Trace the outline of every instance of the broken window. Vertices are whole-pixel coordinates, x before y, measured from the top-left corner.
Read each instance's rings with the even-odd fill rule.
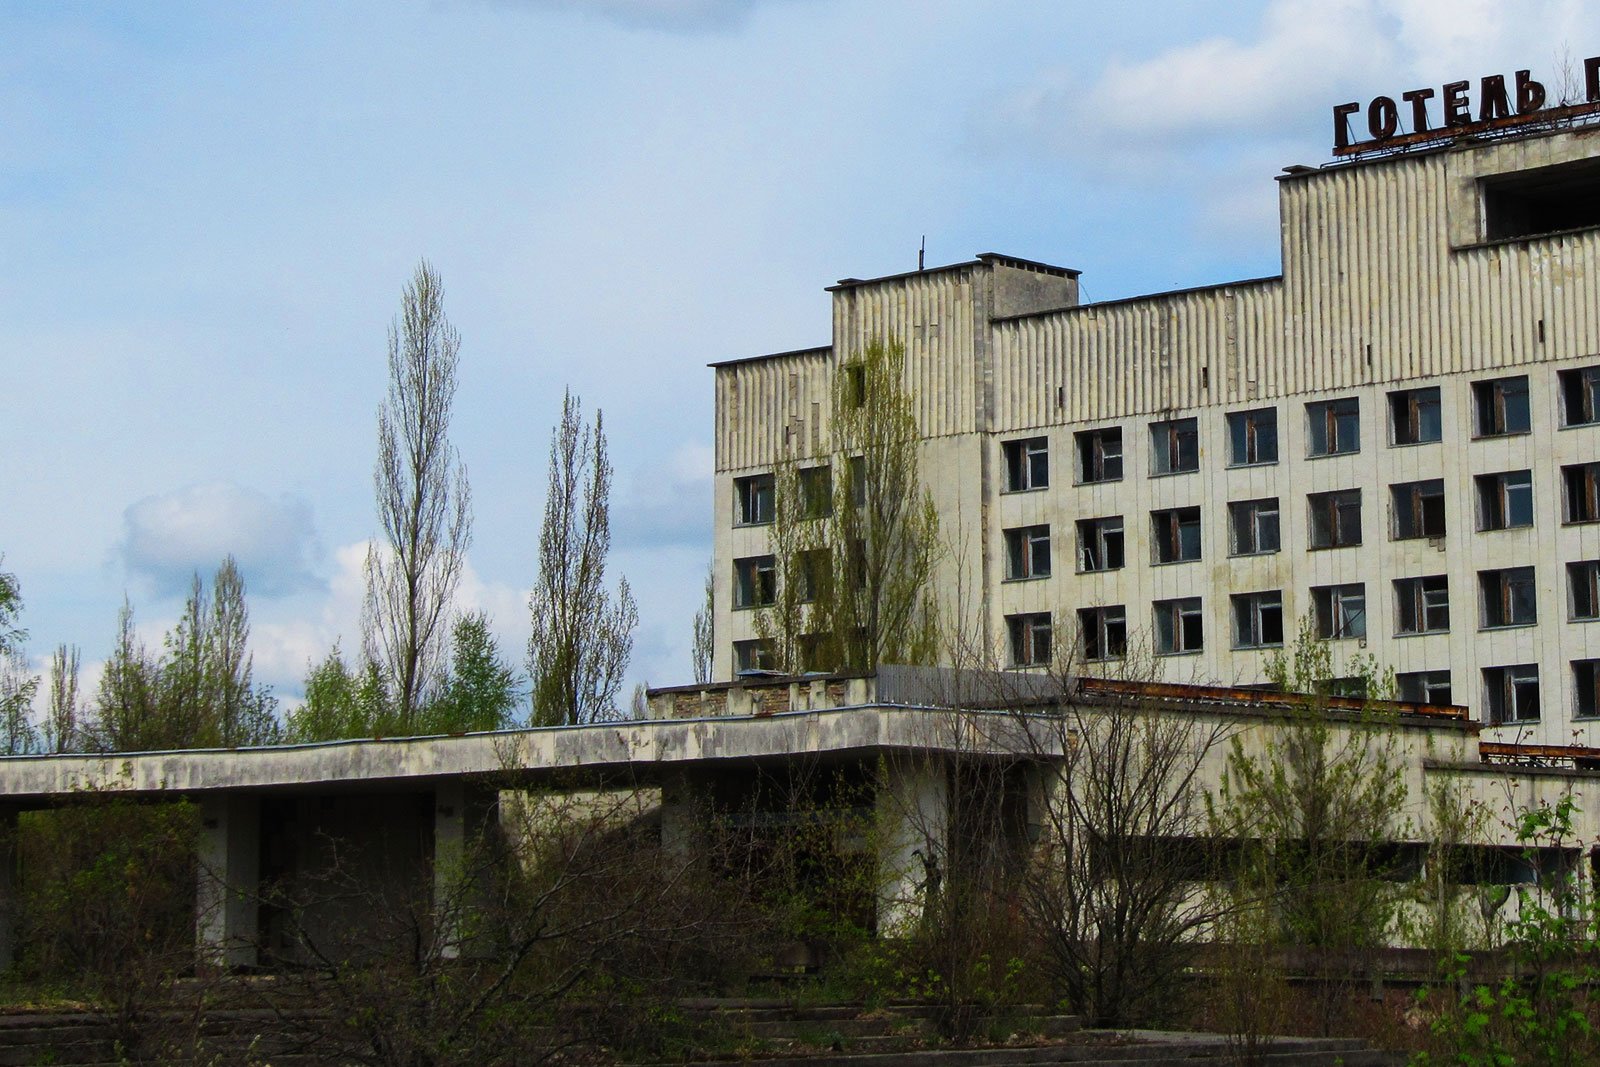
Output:
[[[1008,616],[1007,620],[1012,654],[1012,667],[1049,665],[1052,654],[1052,638],[1051,617],[1049,613],[1031,613]]]
[[[1200,597],[1156,601],[1153,606],[1155,628],[1156,650],[1159,654],[1179,654],[1197,652],[1203,649],[1203,629]]]
[[[831,552],[826,548],[800,550],[795,557],[795,574],[798,585],[796,598],[803,603],[810,603],[819,599],[831,577]]]
[[[1600,463],[1587,463],[1562,467],[1565,496],[1565,521],[1569,523],[1582,523],[1600,521]]]
[[[1079,464],[1079,483],[1089,483],[1119,481],[1123,476],[1122,435],[1120,427],[1110,427],[1080,432],[1075,435]]]
[[[1049,485],[1048,441],[1043,437],[1004,442],[1002,446],[1006,467],[1007,491],[1018,492],[1045,488]]]
[[[1280,549],[1279,507],[1277,497],[1229,503],[1231,552],[1235,555],[1272,554]]]
[[[1201,543],[1200,510],[1197,506],[1152,512],[1152,528],[1154,551],[1154,562],[1159,563],[1171,563],[1197,560],[1201,558]]]
[[[1124,567],[1124,537],[1123,520],[1120,515],[1100,518],[1081,520],[1077,523],[1079,543],[1079,568],[1087,572],[1112,570]]]
[[[858,508],[865,506],[867,498],[867,476],[866,461],[864,456],[853,456],[848,459],[848,477],[850,481],[850,495],[853,505]]]
[[[1537,619],[1537,603],[1534,568],[1530,566],[1483,571],[1479,572],[1481,600],[1481,627],[1488,628],[1535,625]]]
[[[833,499],[833,488],[831,466],[825,464],[799,469],[797,478],[802,514],[806,519],[817,519],[826,517],[832,513]]]
[[[1444,574],[1424,577],[1400,579],[1394,581],[1396,604],[1396,633],[1401,634],[1441,633],[1450,629],[1448,579]]]
[[[1451,675],[1449,669],[1401,673],[1396,675],[1399,699],[1412,703],[1432,705],[1448,705],[1452,703]]]
[[[1358,488],[1324,493],[1310,494],[1308,498],[1310,513],[1310,548],[1321,549],[1353,546],[1362,544],[1361,521],[1361,494]]]
[[[1364,583],[1340,585],[1315,587],[1311,590],[1317,637],[1324,639],[1364,638],[1366,634]]]
[[[775,602],[776,582],[775,562],[772,555],[734,559],[734,588],[733,607],[741,609],[769,606]]]
[[[1490,725],[1536,721],[1540,718],[1540,699],[1538,669],[1536,664],[1515,665],[1485,668],[1482,672],[1487,719]]]
[[[1359,452],[1359,398],[1350,397],[1329,401],[1308,403],[1306,407],[1308,419],[1308,456],[1316,457]]]
[[[1162,475],[1191,472],[1198,470],[1198,420],[1192,417],[1151,423],[1150,428],[1151,452],[1151,474]]]
[[[1531,422],[1527,377],[1523,375],[1476,382],[1472,384],[1477,435],[1481,437],[1502,436],[1529,432]]]
[[[744,640],[733,642],[733,648],[736,673],[771,671],[776,669],[776,659],[774,651],[770,643],[763,640]]]
[[[1567,563],[1569,591],[1569,613],[1572,621],[1583,621],[1600,619],[1600,560]]]
[[[1051,572],[1050,528],[1048,524],[1004,530],[1006,544],[1007,580],[1016,580],[1047,577]]]
[[[1234,648],[1280,647],[1283,643],[1283,619],[1282,596],[1280,591],[1232,595],[1231,599],[1234,619]]]
[[[1480,531],[1488,531],[1530,527],[1533,523],[1532,477],[1529,469],[1476,476]]]
[[[1227,417],[1230,442],[1230,464],[1236,466],[1270,464],[1278,462],[1278,441],[1275,408],[1266,408],[1246,411],[1229,413]]]
[[[1078,613],[1082,634],[1084,659],[1091,661],[1099,661],[1123,658],[1126,652],[1126,639],[1127,631],[1125,610],[1122,605],[1081,609]]]
[[[775,496],[774,475],[762,474],[735,479],[736,514],[735,525],[760,525],[773,523]]]
[[[1428,387],[1391,392],[1389,396],[1392,441],[1396,445],[1408,445],[1441,441],[1442,425],[1439,387]]]
[[[1574,682],[1575,697],[1574,714],[1578,717],[1593,717],[1600,716],[1600,660],[1592,659],[1572,661],[1571,665]]]
[[[1424,481],[1391,485],[1393,517],[1393,538],[1397,540],[1420,538],[1436,538],[1445,536],[1445,495],[1443,479],[1433,479]]]
[[[1600,366],[1561,371],[1559,377],[1561,387],[1564,425],[1573,426],[1593,424],[1600,421]]]
[[[1600,225],[1600,165],[1593,159],[1517,172],[1513,174],[1482,179],[1485,240],[1509,239]]]

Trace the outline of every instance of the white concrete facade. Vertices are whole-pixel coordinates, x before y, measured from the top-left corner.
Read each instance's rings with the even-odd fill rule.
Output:
[[[1600,384],[1600,230],[1588,216],[1503,239],[1505,197],[1535,179],[1599,194],[1600,129],[1578,127],[1285,173],[1279,180],[1283,275],[1097,305],[1077,304],[1077,272],[989,254],[949,267],[832,287],[832,346],[716,365],[715,678],[730,679],[755,648],[757,607],[735,603],[739,564],[769,554],[768,527],[741,510],[740,486],[787,458],[814,464],[829,458],[828,410],[834,373],[874,338],[900,339],[924,443],[922,462],[949,548],[937,579],[948,616],[983,636],[999,661],[1027,665],[1046,622],[1053,647],[1106,655],[1108,609],[1120,609],[1128,643],[1154,646],[1165,680],[1240,685],[1260,684],[1271,649],[1309,612],[1335,640],[1336,662],[1366,651],[1401,675],[1404,697],[1466,704],[1497,741],[1600,745],[1600,466],[1600,410],[1568,410],[1568,384],[1597,392]],[[1248,412],[1267,412],[1275,426],[1276,454],[1233,455],[1232,424]],[[1086,480],[1083,448],[1102,430],[1120,434],[1120,477]],[[1438,438],[1407,442],[1408,392],[1437,390]],[[1121,520],[1122,565],[1090,567],[1097,532],[1086,521]],[[1276,502],[1277,549],[1250,543],[1262,527],[1241,504]],[[1038,448],[1044,477],[1013,484],[1011,453]],[[1198,621],[1197,641],[1168,640],[1161,620]],[[1159,529],[1171,538],[1190,559],[1162,562]],[[1043,551],[1049,565],[1017,568],[1017,549]],[[1427,511],[1415,529],[1405,528],[1411,507]],[[1180,439],[1156,436],[1176,421]]]

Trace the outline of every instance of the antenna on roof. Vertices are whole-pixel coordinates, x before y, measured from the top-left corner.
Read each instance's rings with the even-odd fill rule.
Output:
[[[921,244],[919,248],[918,259],[918,271],[921,272],[925,269],[925,257],[926,237],[924,233],[921,239]]]

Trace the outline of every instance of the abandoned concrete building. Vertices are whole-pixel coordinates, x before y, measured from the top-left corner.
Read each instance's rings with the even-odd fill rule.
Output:
[[[947,266],[831,285],[832,340],[820,347],[715,363],[715,679],[769,666],[756,618],[773,597],[773,471],[783,462],[816,469],[841,460],[828,426],[835,379],[874,340],[899,342],[921,436],[921,473],[936,502],[946,546],[936,577],[943,615],[980,634],[998,663],[1035,670],[1070,648],[1085,672],[1108,671],[1133,644],[1153,650],[1163,681],[1258,686],[1268,659],[1305,616],[1335,645],[1335,666],[1364,651],[1395,671],[1402,700],[1464,705],[1498,742],[1600,744],[1600,130],[1578,122],[1456,138],[1429,146],[1280,173],[1281,275],[1093,304],[1080,303],[1077,270],[991,253]]]

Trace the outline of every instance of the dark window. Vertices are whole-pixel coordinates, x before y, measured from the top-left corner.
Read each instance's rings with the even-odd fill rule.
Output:
[[[1002,446],[1006,465],[1008,491],[1015,492],[1046,488],[1049,484],[1048,451],[1047,439],[1043,437],[1004,442]]]
[[[1441,439],[1442,422],[1441,417],[1440,391],[1437,386],[1393,392],[1389,394],[1391,422],[1391,438],[1395,445],[1406,445],[1437,442]]]
[[[1046,577],[1051,573],[1050,525],[1038,525],[1020,528],[1005,530],[1007,558],[1007,580],[1013,580]]]
[[[1449,670],[1400,673],[1396,677],[1399,699],[1412,703],[1434,705],[1448,705],[1452,703],[1451,675]]]
[[[1536,721],[1540,718],[1540,701],[1538,667],[1533,664],[1516,665],[1486,668],[1482,671],[1487,719],[1491,725]]]
[[[1196,417],[1151,423],[1150,428],[1151,452],[1151,474],[1158,475],[1192,472],[1198,470],[1198,430]]]
[[[768,671],[776,669],[776,658],[772,646],[764,640],[745,640],[733,642],[735,668],[737,673],[760,671]]]
[[[1565,521],[1569,523],[1582,523],[1600,521],[1600,462],[1563,466],[1562,471],[1565,494]]]
[[[1394,582],[1396,602],[1396,632],[1400,634],[1412,634],[1442,632],[1449,630],[1449,600],[1447,575],[1436,575],[1426,577],[1399,579]]]
[[[1494,177],[1482,180],[1486,240],[1494,240],[1521,237],[1600,225],[1600,167],[1593,161],[1581,161],[1517,172],[1512,175]]]
[[[1533,499],[1531,471],[1522,470],[1475,476],[1478,498],[1479,530],[1488,531],[1529,527],[1533,525]]]
[[[859,362],[844,365],[842,369],[844,376],[843,380],[844,402],[847,407],[862,407],[866,401],[866,369],[864,364]]]
[[[1569,608],[1570,618],[1575,621],[1600,619],[1600,559],[1567,564],[1569,587]]]
[[[1313,457],[1359,452],[1359,398],[1343,398],[1336,400],[1306,404],[1308,419],[1308,454]]]
[[[831,552],[825,548],[801,550],[797,553],[795,571],[798,584],[798,599],[804,603],[813,602],[819,598],[825,585],[831,579]]]
[[[1561,387],[1564,424],[1568,426],[1586,425],[1600,422],[1600,366],[1561,371],[1559,377]]]
[[[1154,615],[1156,650],[1158,654],[1180,654],[1200,651],[1203,647],[1203,627],[1200,597],[1156,601],[1153,606]]]
[[[1030,613],[1008,616],[1007,621],[1011,645],[1012,666],[1033,666],[1050,664],[1052,653],[1051,617],[1049,613]]]
[[[1124,606],[1112,606],[1080,609],[1078,613],[1082,634],[1084,659],[1092,661],[1119,659],[1125,655],[1127,627]]]
[[[1478,572],[1481,598],[1481,627],[1486,628],[1534,625],[1537,620],[1537,603],[1534,567],[1519,567]]]
[[[1364,583],[1316,587],[1311,589],[1317,637],[1324,639],[1364,638],[1366,634],[1366,623]]]
[[[1190,507],[1152,512],[1152,530],[1154,550],[1154,562],[1159,563],[1171,563],[1197,560],[1201,558],[1200,508]]]
[[[1325,493],[1310,494],[1308,498],[1310,513],[1310,548],[1317,549],[1353,546],[1362,544],[1361,521],[1361,490],[1352,489]]]
[[[1281,591],[1232,595],[1231,599],[1234,621],[1234,648],[1253,648],[1279,646],[1283,645],[1283,612]]]
[[[1600,716],[1600,660],[1588,659],[1572,661],[1571,665],[1574,682],[1575,696],[1574,714],[1580,717],[1593,717]]]
[[[774,557],[770,555],[734,559],[734,590],[733,607],[738,609],[768,606],[775,602],[776,576]]]
[[[1477,435],[1483,437],[1527,433],[1530,428],[1530,414],[1527,376],[1515,376],[1476,382],[1472,385]]]
[[[797,649],[801,672],[820,672],[835,670],[837,657],[830,635],[820,634],[803,634],[798,637]]]
[[[828,464],[799,469],[797,478],[803,516],[808,519],[824,518],[832,513],[833,499],[833,489],[831,468]]]
[[[1122,433],[1119,426],[1080,432],[1075,435],[1078,453],[1079,479],[1080,483],[1092,483],[1118,481],[1123,477]]]
[[[850,496],[854,506],[859,508],[865,505],[867,497],[867,474],[865,457],[861,456],[849,457],[847,470],[850,481]]]
[[[1391,486],[1393,517],[1393,537],[1397,540],[1444,537],[1446,533],[1444,484],[1442,478]]]
[[[1275,408],[1265,408],[1246,411],[1229,413],[1227,417],[1230,442],[1230,464],[1237,466],[1278,463],[1278,441]]]
[[[1264,554],[1277,552],[1280,548],[1280,532],[1278,498],[1261,499],[1229,503],[1229,510],[1232,553],[1236,555]]]
[[[1079,543],[1079,568],[1084,571],[1101,571],[1118,569],[1124,566],[1124,536],[1123,521],[1121,515],[1101,518],[1081,520],[1077,523]]]
[[[735,525],[757,525],[772,523],[774,515],[775,491],[774,475],[764,474],[735,479],[736,510]]]

